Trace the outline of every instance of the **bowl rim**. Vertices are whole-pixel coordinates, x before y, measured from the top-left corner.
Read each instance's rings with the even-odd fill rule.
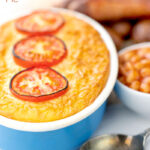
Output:
[[[92,26],[100,35],[108,49],[110,54],[110,71],[108,79],[106,84],[104,88],[100,94],[95,100],[92,104],[87,107],[79,112],[69,117],[63,119],[50,122],[42,122],[38,123],[24,122],[16,120],[11,119],[0,115],[0,124],[9,128],[21,131],[35,132],[39,132],[50,131],[61,129],[74,124],[86,118],[98,109],[106,100],[110,94],[115,84],[117,78],[118,70],[118,57],[115,45],[114,45],[113,41],[107,31],[100,24],[89,17],[78,12],[73,11],[62,8],[49,8],[53,11],[64,13],[74,16],[86,22]],[[31,9],[31,11],[24,11],[20,12],[14,18],[24,15],[30,12],[34,11],[34,9]],[[11,18],[10,16],[9,20]]]
[[[143,43],[134,44],[130,46],[126,47],[122,49],[118,52],[118,55],[120,55],[126,52],[134,50],[141,48],[148,47],[150,47],[150,42],[141,42]],[[133,92],[138,95],[141,96],[143,96],[150,97],[150,94],[148,93],[141,92],[133,89],[124,84],[118,80],[118,77],[116,83],[123,87],[127,90],[131,92]]]

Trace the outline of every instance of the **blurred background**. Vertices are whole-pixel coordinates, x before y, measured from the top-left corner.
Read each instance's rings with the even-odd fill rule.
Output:
[[[104,26],[110,34],[115,43],[118,50],[123,47],[134,43],[142,42],[146,41],[150,41],[150,0],[69,0],[65,2],[64,7],[82,12],[88,15],[104,25]]]
[[[23,11],[29,9],[30,9],[31,4],[35,9],[42,8],[50,8],[51,6],[67,8],[69,9],[78,11],[88,15],[93,18],[97,21],[104,25],[104,26],[110,34],[115,43],[118,50],[125,46],[135,43],[147,41],[150,41],[150,0],[0,0],[0,12],[1,20],[5,21],[6,17],[6,15],[10,15],[10,17],[12,13],[18,13],[19,11]]]

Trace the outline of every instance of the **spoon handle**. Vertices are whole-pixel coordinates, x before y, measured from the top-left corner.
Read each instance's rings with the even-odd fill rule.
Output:
[[[146,130],[145,131],[142,135],[144,139],[143,142],[143,146],[145,150],[145,147],[147,140],[150,135],[150,128]]]

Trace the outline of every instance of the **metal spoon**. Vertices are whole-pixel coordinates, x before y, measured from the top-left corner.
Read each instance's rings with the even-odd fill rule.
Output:
[[[150,128],[143,133],[135,136],[121,135],[114,135],[116,134],[110,135],[105,135],[94,138],[88,141],[84,144],[83,145],[80,149],[81,150],[144,150],[145,148],[146,143],[147,139],[150,135]]]

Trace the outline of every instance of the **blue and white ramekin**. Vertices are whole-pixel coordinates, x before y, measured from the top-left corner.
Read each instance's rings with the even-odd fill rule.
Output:
[[[56,11],[70,14],[77,17],[93,26],[97,30],[107,46],[110,53],[110,72],[108,80],[106,85],[102,92],[92,104],[80,112],[74,115],[64,119],[56,121],[44,123],[30,123],[18,121],[6,118],[7,117],[0,116],[0,150],[74,150],[78,149],[83,142],[90,138],[90,137],[99,125],[102,119],[105,110],[107,97],[109,96],[113,88],[116,81],[118,70],[118,59],[116,49],[112,40],[109,35],[106,31],[101,25],[90,18],[82,14],[75,12],[63,9],[56,9],[55,7],[54,11]],[[23,12],[19,12],[19,15],[14,16],[13,18],[25,15]],[[8,17],[8,20],[13,19]]]

